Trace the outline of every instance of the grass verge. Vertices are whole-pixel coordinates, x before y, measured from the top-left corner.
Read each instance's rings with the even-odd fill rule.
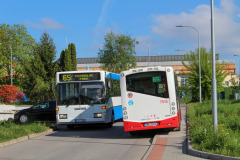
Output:
[[[45,123],[39,123],[33,122],[35,123],[24,124],[24,125],[12,122],[6,121],[0,121],[0,143],[3,142],[5,142],[14,139],[24,136],[29,135],[27,134],[39,133],[47,130],[51,128]]]
[[[193,148],[199,150],[206,152],[237,157],[240,157],[240,100],[224,100],[222,101],[218,101],[218,130],[219,131],[215,132],[212,124],[212,101],[203,102],[202,104],[194,103],[188,104],[188,116],[190,131],[190,135]]]

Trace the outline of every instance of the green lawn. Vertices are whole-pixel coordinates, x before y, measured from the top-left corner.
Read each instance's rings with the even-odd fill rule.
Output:
[[[26,124],[24,125],[12,122],[2,121],[0,121],[0,143],[3,142],[5,142],[14,139],[34,133],[39,133],[47,130],[50,129],[48,125],[44,123],[32,123]]]
[[[202,104],[196,103],[192,103],[188,104],[187,108],[190,131],[190,135],[192,144],[193,144],[193,148],[199,150],[212,153],[226,155],[231,156],[240,157],[240,100],[224,100],[222,101],[218,101],[218,130],[219,131],[215,132],[212,124],[212,105],[211,101],[203,102]]]

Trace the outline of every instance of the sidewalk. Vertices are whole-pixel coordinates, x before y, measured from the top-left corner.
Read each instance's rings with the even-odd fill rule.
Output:
[[[162,133],[155,135],[152,145],[149,149],[145,156],[144,155],[143,160],[197,160],[204,159],[223,160],[240,160],[240,158],[236,158],[227,156],[220,155],[208,153],[192,149],[192,147],[191,142],[187,140],[186,123],[186,105],[181,105],[182,112],[182,116],[181,131],[172,131],[165,135]]]
[[[187,149],[186,144],[187,146],[186,135],[186,105],[182,105],[181,107],[182,111],[182,116],[181,131],[170,131],[168,134],[164,133],[160,133],[156,135],[155,136],[152,145],[147,153],[144,157],[143,159],[146,160],[199,160],[203,158],[201,158],[192,156],[187,154]]]

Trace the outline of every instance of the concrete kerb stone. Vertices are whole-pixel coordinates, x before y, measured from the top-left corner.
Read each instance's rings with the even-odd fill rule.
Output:
[[[204,152],[197,150],[196,150],[192,148],[192,144],[190,140],[190,138],[188,132],[188,124],[187,113],[186,116],[186,121],[187,125],[186,123],[187,127],[186,125],[187,130],[186,133],[187,143],[186,148],[187,146],[187,153],[190,155],[203,158],[207,159],[216,160],[240,160],[240,158],[233,157],[221,155],[210,153]]]
[[[142,160],[146,160],[149,155],[151,152],[155,144],[158,137],[158,135],[155,135],[152,142],[151,146],[149,147],[147,152],[146,153],[143,157]]]
[[[2,148],[15,144],[29,140],[40,136],[45,135],[52,133],[53,133],[53,129],[49,129],[49,130],[39,133],[30,134],[26,136],[21,137],[16,139],[11,140],[6,142],[0,143],[0,148]]]

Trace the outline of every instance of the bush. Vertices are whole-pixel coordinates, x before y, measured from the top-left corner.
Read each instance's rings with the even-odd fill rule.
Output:
[[[7,104],[10,103],[18,102],[18,101],[22,102],[23,100],[24,95],[23,94],[16,86],[8,85],[2,85],[1,89],[0,90],[0,100]]]

